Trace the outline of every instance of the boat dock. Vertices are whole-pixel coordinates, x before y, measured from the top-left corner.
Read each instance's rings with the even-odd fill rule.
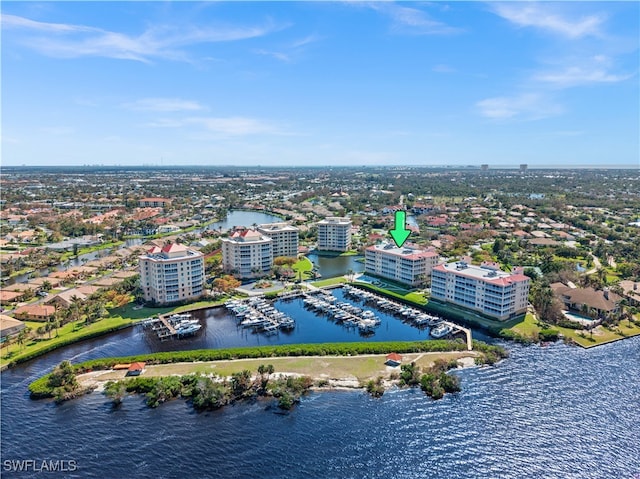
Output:
[[[306,307],[326,314],[340,322],[347,327],[358,327],[361,333],[365,334],[373,332],[375,328],[379,326],[381,322],[372,311],[363,310],[349,303],[340,303],[334,304],[338,300],[331,293],[324,291],[316,291],[320,294],[305,294],[303,301]]]
[[[444,326],[450,328],[450,334],[455,335],[459,333],[464,333],[466,338],[467,350],[473,350],[473,343],[471,330],[450,321],[446,321],[438,317],[427,313],[421,309],[408,306],[386,298],[367,290],[362,289],[349,285],[345,285],[344,289],[347,294],[364,301],[370,301],[375,302],[378,307],[384,310],[389,310],[398,315],[400,315],[410,321],[416,326],[420,326],[427,325],[432,327]]]
[[[464,333],[466,337],[467,349],[468,351],[472,351],[473,347],[472,334],[470,329],[469,329],[448,321],[443,322],[451,327],[454,332],[453,334],[460,333],[460,332]]]
[[[182,314],[164,315],[160,315],[156,318],[148,318],[141,323],[146,328],[150,327],[156,334],[158,338],[162,341],[175,338],[182,338],[193,335],[199,331],[202,327],[197,320],[191,318],[191,314],[187,313]]]

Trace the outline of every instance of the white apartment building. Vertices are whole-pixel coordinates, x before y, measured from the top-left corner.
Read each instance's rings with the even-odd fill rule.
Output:
[[[350,218],[342,217],[328,217],[317,223],[318,231],[318,250],[346,252],[350,250],[351,244],[351,228],[352,224]]]
[[[438,264],[439,256],[436,252],[422,250],[406,247],[398,248],[392,243],[383,243],[366,248],[365,253],[365,271],[389,279],[414,287],[425,283],[431,274],[432,269]]]
[[[258,226],[257,231],[272,239],[273,256],[274,258],[282,256],[289,257],[297,257],[299,242],[299,229],[287,223],[280,223],[262,224]]]
[[[169,303],[197,298],[203,295],[204,273],[204,257],[202,253],[188,248],[180,244],[168,244],[161,248],[156,246],[147,251],[147,254],[139,257],[139,266],[141,287],[146,301],[153,301],[159,304]]]
[[[431,290],[431,298],[455,304],[482,313],[487,316],[500,320],[506,320],[526,312],[527,308],[530,283],[530,278],[524,275],[521,268],[516,268],[513,273],[502,272],[492,265],[475,266],[463,261],[437,265],[432,271]]]
[[[273,240],[257,231],[248,229],[234,232],[231,237],[222,239],[222,245],[223,267],[226,272],[230,273],[239,278],[250,278],[263,276],[269,273],[273,264]]]

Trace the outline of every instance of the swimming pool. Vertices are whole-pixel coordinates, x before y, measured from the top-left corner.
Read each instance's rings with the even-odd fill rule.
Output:
[[[594,321],[596,321],[595,320],[589,317],[583,316],[573,312],[567,311],[563,311],[564,316],[568,319],[572,321],[583,323],[585,322],[590,323]]]

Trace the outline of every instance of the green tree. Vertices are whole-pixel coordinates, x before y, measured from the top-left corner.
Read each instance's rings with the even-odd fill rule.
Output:
[[[126,394],[126,387],[123,381],[110,381],[105,384],[104,392],[106,396],[110,398],[115,406],[121,405],[123,399]]]
[[[17,343],[19,344],[20,348],[20,350],[22,350],[24,346],[25,340],[27,336],[26,328],[20,331],[17,336]]]

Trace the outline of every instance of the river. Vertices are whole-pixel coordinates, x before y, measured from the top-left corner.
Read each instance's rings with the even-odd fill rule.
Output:
[[[390,390],[380,399],[373,399],[359,391],[310,393],[291,413],[279,414],[268,399],[231,406],[215,412],[195,413],[184,400],[173,401],[153,410],[146,407],[141,396],[126,397],[121,408],[114,410],[102,394],[96,393],[57,406],[50,400],[33,401],[28,398],[27,384],[64,358],[76,360],[154,350],[156,342],[137,329],[130,329],[108,337],[77,344],[2,373],[2,445],[2,460],[75,460],[79,470],[46,477],[147,478],[207,477],[212,478],[468,478],[637,478],[640,473],[640,336],[587,350],[558,343],[547,347],[508,345],[512,356],[495,367],[472,368],[454,372],[461,377],[463,392],[433,402],[418,390]],[[246,344],[246,338],[225,332],[225,319],[207,312],[205,337],[217,338],[219,345]],[[320,339],[325,328],[343,329],[321,317],[313,317]],[[3,477],[43,477],[34,473],[13,474],[4,470]],[[202,346],[186,341],[180,344],[185,348]],[[304,322],[304,335],[314,325]]]

